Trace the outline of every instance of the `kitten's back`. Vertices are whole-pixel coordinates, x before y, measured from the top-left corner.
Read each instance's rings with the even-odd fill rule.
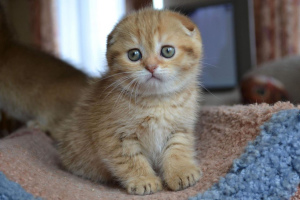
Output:
[[[52,132],[63,118],[64,118],[70,113],[80,97],[82,90],[88,85],[87,81],[88,77],[82,72],[76,69],[72,66],[48,54],[36,49],[25,46],[13,40],[12,35],[8,27],[3,10],[0,4],[0,109],[5,111],[9,115],[21,121],[26,122],[33,120],[45,130]]]
[[[0,107],[10,115],[22,121],[37,120],[43,128],[43,129],[51,131],[58,122],[70,112],[80,96],[81,90],[87,86],[87,76],[78,70],[54,57],[42,52],[24,46],[16,43],[12,42],[0,57]]]

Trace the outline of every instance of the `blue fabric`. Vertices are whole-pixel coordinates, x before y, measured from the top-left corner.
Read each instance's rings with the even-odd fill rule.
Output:
[[[28,193],[18,184],[14,182],[7,179],[5,175],[1,172],[0,173],[0,200],[41,200],[40,198],[36,198],[32,195]]]
[[[240,158],[235,160],[232,168],[229,173],[210,189],[203,193],[199,193],[196,197],[190,197],[189,200],[257,200],[261,199],[266,200],[279,200],[290,199],[296,191],[300,181],[299,174],[300,176],[300,112],[297,108],[292,110],[285,110],[273,115],[269,122],[265,123],[261,128],[261,134],[252,142],[247,146],[245,152]]]

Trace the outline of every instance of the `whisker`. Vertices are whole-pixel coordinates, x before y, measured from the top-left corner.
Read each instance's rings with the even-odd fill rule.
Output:
[[[104,80],[118,75],[123,74],[130,74],[131,72],[130,73],[124,72],[119,72],[121,73],[114,74],[109,76],[102,79],[100,80]],[[124,77],[122,77],[119,79],[123,79]],[[130,76],[125,76],[125,77],[129,77]]]
[[[128,91],[130,88],[130,87],[136,83],[135,81],[137,80],[137,78],[133,79],[130,83],[133,83],[128,86]],[[134,85],[133,88],[130,93],[129,106],[129,111],[130,109],[131,103],[131,99],[134,87]]]
[[[122,89],[115,102],[113,107],[115,108],[117,103],[118,103],[120,95],[122,95],[122,94],[125,89],[126,88],[122,88]]]
[[[104,80],[108,78],[109,78],[122,74],[134,74],[131,72],[118,72],[120,73],[116,73],[106,77],[105,76],[102,78],[99,79]]]
[[[118,85],[119,86],[123,83],[130,79],[130,77],[124,77],[123,79],[119,80],[118,80],[111,85],[115,85],[114,88],[111,89],[105,97],[105,98],[111,94],[117,87],[118,89]]]
[[[135,104],[136,106],[136,101],[138,93],[137,92],[141,83],[139,82],[138,82],[135,92]]]
[[[131,103],[131,98],[132,94],[135,95],[134,91],[135,92],[136,85],[137,87],[138,82],[137,81],[133,84],[133,88],[130,95],[130,101]],[[136,101],[135,104],[136,106]]]
[[[203,89],[216,98],[220,100],[220,98],[215,95],[211,92],[203,85],[200,83],[199,84]]]
[[[214,65],[207,63],[206,63],[202,61],[199,62],[204,65],[203,66],[203,67],[207,67],[208,65],[208,67],[219,68],[219,66]]]
[[[129,88],[131,84],[134,83],[135,79],[134,79],[123,88],[122,89],[116,101],[115,100],[114,108],[115,106],[119,101],[121,99],[122,99],[123,94],[126,92],[128,86]]]
[[[118,83],[122,80],[128,77],[124,77],[120,79],[115,81],[112,83],[107,87],[103,90],[103,92],[107,90],[109,88]]]

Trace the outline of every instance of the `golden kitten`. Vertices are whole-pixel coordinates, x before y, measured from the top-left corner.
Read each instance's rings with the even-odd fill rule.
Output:
[[[202,55],[202,46],[200,34],[195,24],[186,17],[175,12],[146,9],[129,15],[116,25],[108,37],[106,55],[110,71],[102,78],[94,82],[85,94],[83,99],[65,123],[56,136],[59,142],[58,147],[63,165],[74,174],[96,181],[106,182],[112,180],[118,180],[129,193],[142,195],[154,193],[162,189],[162,179],[171,190],[180,190],[193,185],[200,179],[201,172],[195,159],[194,140],[194,126],[197,120],[199,94],[198,85],[198,76],[200,72],[199,62]]]
[[[22,45],[14,41],[8,28],[3,13],[0,6],[0,110],[4,111],[9,115],[23,122],[34,121],[41,129],[53,132],[58,125],[72,110],[80,96],[81,90],[87,86],[87,76],[70,65],[54,57],[42,52]]]

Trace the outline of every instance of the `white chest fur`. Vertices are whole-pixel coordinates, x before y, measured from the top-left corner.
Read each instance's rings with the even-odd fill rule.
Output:
[[[153,103],[152,106],[142,106],[138,103],[119,116],[120,124],[124,124],[118,132],[126,133],[127,136],[136,135],[141,147],[141,150],[152,164],[154,168],[158,167],[158,169],[162,159],[162,154],[170,136],[174,132],[188,130],[193,130],[195,120],[196,100],[194,93],[193,95],[182,95],[171,101],[162,101]]]
[[[141,131],[137,132],[138,137],[143,147],[144,151],[144,152],[147,156],[153,163],[153,164],[157,163],[158,160],[160,160],[160,156],[167,141],[168,136],[171,134],[172,124],[167,122],[164,118],[163,116],[152,116],[154,117],[149,117],[145,118],[144,122],[139,126],[142,127]]]
[[[165,119],[164,116],[149,116],[151,117],[146,117],[144,121],[140,124],[141,129],[137,132],[137,135],[140,141],[144,151],[144,154],[146,154],[148,158],[155,166],[160,162],[161,158],[161,154],[164,148],[168,138],[171,133],[172,129],[172,124]]]
[[[170,136],[172,132],[176,131],[178,125],[180,120],[181,122],[181,117],[180,112],[182,112],[182,108],[156,108],[154,109],[150,109],[147,111],[148,115],[145,115],[139,119],[141,119],[140,124],[137,124],[138,128],[136,133],[139,140],[142,146],[143,152],[149,160],[153,165],[155,167],[159,167],[160,162],[162,158],[162,153]]]

